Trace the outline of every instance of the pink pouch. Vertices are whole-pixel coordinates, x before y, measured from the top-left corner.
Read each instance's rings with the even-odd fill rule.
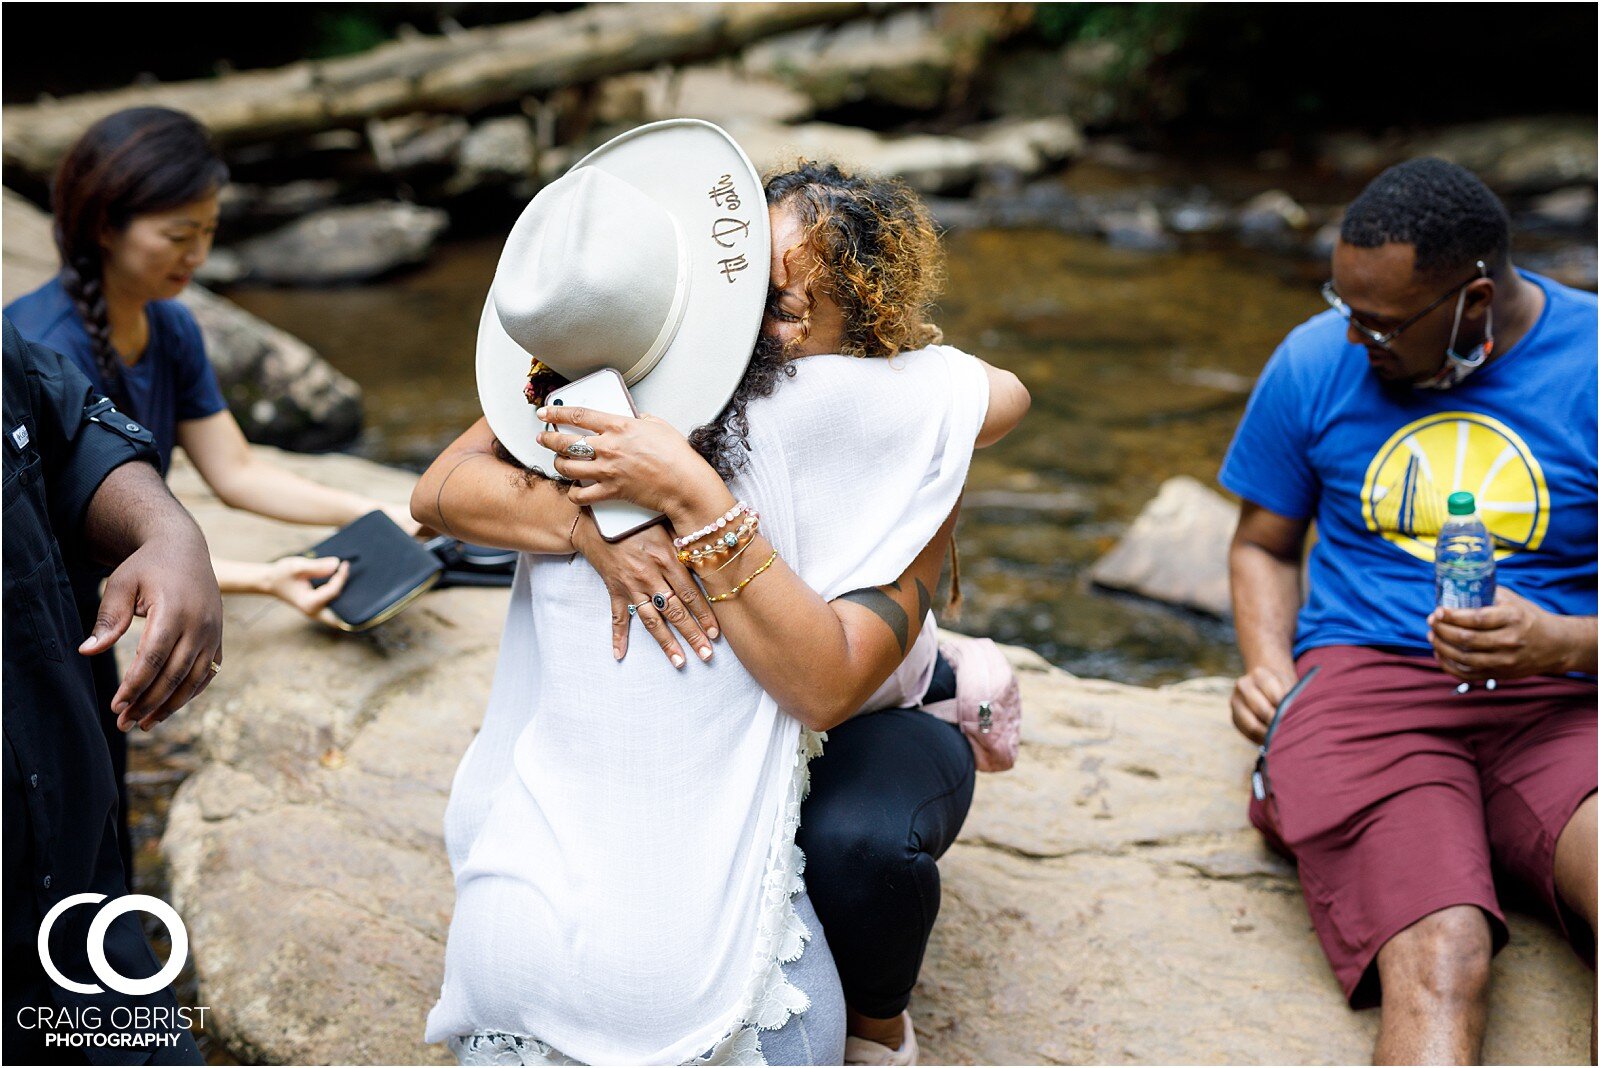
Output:
[[[925,711],[957,726],[966,737],[974,752],[978,770],[988,772],[1006,771],[1014,765],[1020,742],[1021,701],[1019,684],[1014,670],[999,647],[989,638],[976,638],[945,632],[940,635],[939,649],[954,671],[956,679],[956,698],[923,705]]]

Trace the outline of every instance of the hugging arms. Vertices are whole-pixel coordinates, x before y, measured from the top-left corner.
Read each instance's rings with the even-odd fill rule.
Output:
[[[610,598],[613,654],[619,659],[627,652],[631,604],[654,639],[680,669],[687,660],[675,629],[702,660],[711,658],[714,639],[724,632],[741,660],[783,708],[814,729],[824,729],[851,716],[898,665],[920,633],[954,528],[954,512],[895,582],[824,601],[777,556],[767,573],[713,608],[706,598],[726,593],[775,551],[759,530],[740,563],[706,579],[705,593],[675,554],[669,532],[658,524],[614,545],[603,540],[583,505],[614,496],[664,511],[675,530],[686,534],[723,514],[735,501],[725,482],[678,431],[655,418],[628,419],[565,408],[562,423],[584,427],[598,457],[592,461],[558,460],[561,475],[595,481],[595,486],[579,488],[536,476],[505,459],[485,421],[479,420],[444,451],[419,481],[412,498],[412,513],[424,524],[476,542],[540,554],[582,553],[605,581]],[[1028,392],[1011,373],[986,367],[990,402],[976,445],[997,442],[1020,422],[1029,404]],[[547,433],[541,443],[560,450],[573,436]],[[649,598],[669,590],[665,610],[657,610]]]

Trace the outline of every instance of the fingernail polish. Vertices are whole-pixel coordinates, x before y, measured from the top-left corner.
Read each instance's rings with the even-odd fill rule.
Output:
[[[623,650],[619,647],[614,647],[613,650],[614,658],[620,661],[623,657]]]
[[[698,650],[700,658],[704,661],[708,661],[712,655],[712,650],[708,647],[704,647]]]
[[[671,661],[675,668],[681,668],[684,666],[685,662],[684,658],[678,654],[673,654],[671,657]]]
[[[707,637],[713,640],[718,638],[720,634],[719,628],[712,627],[707,630]]]

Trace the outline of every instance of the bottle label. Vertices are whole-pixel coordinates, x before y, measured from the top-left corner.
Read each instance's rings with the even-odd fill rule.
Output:
[[[1442,564],[1436,571],[1436,602],[1438,606],[1449,608],[1477,608],[1493,604],[1495,590],[1494,564],[1459,564]]]

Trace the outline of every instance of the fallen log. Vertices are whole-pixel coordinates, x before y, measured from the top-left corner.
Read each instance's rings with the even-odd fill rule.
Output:
[[[410,112],[468,112],[616,74],[664,63],[693,62],[737,50],[764,37],[804,27],[846,21],[870,10],[868,3],[607,3],[523,22],[394,41],[360,55],[229,74],[214,78],[111,91],[3,108],[3,163],[36,179],[45,178],[71,143],[95,120],[125,107],[154,104],[185,110],[209,127],[220,144],[231,145],[338,127],[357,127],[370,120]]]

